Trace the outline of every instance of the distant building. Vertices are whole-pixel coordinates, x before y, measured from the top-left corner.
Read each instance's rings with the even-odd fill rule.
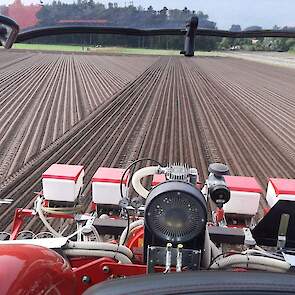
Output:
[[[14,3],[10,4],[7,8],[5,14],[9,17],[13,19],[17,22],[21,29],[23,29],[36,26],[38,23],[37,13],[41,10],[42,6],[38,4],[34,5],[33,4],[29,5],[23,5],[20,0],[15,0]]]

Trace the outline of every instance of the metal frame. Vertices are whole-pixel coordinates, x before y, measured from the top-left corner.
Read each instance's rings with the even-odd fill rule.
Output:
[[[101,258],[96,260],[79,267],[73,271],[76,277],[77,289],[77,293],[80,294],[93,285],[104,281],[110,278],[128,277],[131,276],[142,275],[147,273],[147,265],[129,264],[120,264],[113,260],[109,258]],[[155,267],[155,272],[164,272],[165,267]]]
[[[33,217],[36,215],[36,211],[32,209],[23,209],[17,208],[15,211],[15,213],[13,221],[11,233],[10,240],[16,240],[17,236],[20,231],[21,228],[24,223],[24,219],[27,217]],[[47,214],[48,217],[57,218],[62,219],[60,218],[67,219],[74,219],[74,216],[69,214],[57,214],[59,215],[53,214]]]
[[[114,34],[136,36],[151,36],[172,35],[184,36],[188,32],[184,29],[139,29],[127,27],[119,27],[93,26],[70,25],[72,26],[51,26],[45,27],[26,30],[19,33],[15,42],[17,43],[43,36],[57,35],[72,34],[87,34],[91,33],[96,34]],[[250,31],[232,32],[225,30],[201,29],[196,29],[196,36],[212,36],[219,37],[242,38],[265,37],[270,37],[295,38],[295,31],[258,30]]]

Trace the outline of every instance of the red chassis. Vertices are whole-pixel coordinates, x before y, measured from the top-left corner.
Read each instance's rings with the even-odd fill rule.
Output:
[[[61,256],[52,250],[32,245],[14,245],[11,244],[0,247],[0,266],[6,265],[0,270],[1,294],[12,294],[20,292],[20,290],[28,290],[30,294],[41,294],[50,291],[48,294],[81,294],[87,289],[93,285],[104,281],[110,278],[133,276],[147,273],[147,266],[138,264],[120,264],[110,258],[94,258],[84,257],[72,258],[67,261]],[[10,239],[15,240],[23,224],[26,217],[31,217],[35,215],[35,211],[28,209],[17,209],[15,213]],[[127,243],[128,248],[140,247],[142,243],[143,231],[141,228],[134,231]],[[48,217],[61,218],[73,218],[73,215],[59,215],[49,214]],[[156,267],[155,272],[164,272],[164,267]],[[19,263],[21,261],[26,263]]]

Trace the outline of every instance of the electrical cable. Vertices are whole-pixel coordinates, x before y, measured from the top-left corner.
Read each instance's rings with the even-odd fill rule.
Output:
[[[81,242],[75,241],[68,241],[64,248],[65,249],[94,250],[100,250],[118,252],[125,255],[131,259],[132,259],[133,255],[132,251],[128,248],[127,247],[122,245],[105,242],[96,242],[92,241],[84,242],[86,241]]]
[[[144,161],[151,161],[156,163],[160,166],[163,167],[163,166],[159,161],[149,158],[141,158],[139,159],[134,161],[126,168],[121,177],[120,184],[120,194],[122,199],[124,198],[123,193],[123,182],[128,171],[134,166],[138,163]],[[128,210],[125,207],[125,211],[127,215],[127,230],[126,237],[125,237],[123,245],[124,245],[126,241],[129,234],[130,221],[129,214]],[[131,177],[128,179],[127,188],[129,187],[132,177],[132,174]],[[127,191],[128,193],[128,188]],[[128,199],[128,194],[127,197]]]
[[[57,207],[59,208],[53,207],[46,207],[42,206],[41,209],[45,212],[49,214],[61,215],[68,214],[75,214],[84,212],[84,206],[80,205],[75,206],[77,207]]]
[[[125,170],[122,175],[120,182],[120,192],[121,198],[124,198],[123,193],[123,187],[122,185],[127,172],[136,164],[143,161],[152,161],[156,163],[160,166],[163,167],[163,163],[162,165],[159,161],[149,158],[141,158],[137,160],[132,162]],[[132,175],[131,176],[128,180],[127,187],[129,187],[131,181]]]

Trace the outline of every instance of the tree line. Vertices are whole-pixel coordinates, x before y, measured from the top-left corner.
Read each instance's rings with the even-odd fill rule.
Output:
[[[140,6],[136,7],[131,3],[125,7],[121,7],[116,3],[109,2],[107,6],[93,0],[79,0],[73,3],[64,3],[60,1],[54,1],[50,4],[43,5],[42,9],[38,12],[39,26],[49,26],[61,24],[81,24],[81,22],[86,20],[88,24],[95,23],[100,25],[130,27],[150,29],[155,28],[180,28],[184,27],[187,20],[194,16],[198,16],[199,20],[199,28],[212,29],[218,29],[215,22],[210,20],[208,15],[200,11],[189,10],[186,6],[182,9],[169,9],[165,7],[157,11],[151,5],[146,9]],[[36,40],[33,42],[49,43],[62,43],[79,44],[87,46],[114,46],[137,47],[163,49],[181,49],[183,46],[183,36],[168,36],[146,37],[126,36],[102,35],[91,34],[87,35],[77,35],[72,35],[45,37]],[[239,48],[246,50],[272,50],[283,51],[291,49],[295,46],[294,39],[274,38],[260,38],[259,40],[245,39],[238,39],[198,36],[196,39],[196,49],[209,51],[218,49],[225,50]],[[235,24],[229,29],[236,32],[242,30],[240,25]],[[263,28],[258,26],[251,26],[243,30],[259,30]],[[281,29],[275,26],[274,29]]]
[[[39,20],[38,26],[42,27],[47,26],[67,24],[81,24],[81,21],[87,20],[88,25],[93,23],[105,26],[112,26],[131,27],[144,29],[163,28],[184,28],[187,20],[194,16],[199,18],[199,28],[217,29],[216,23],[210,20],[208,15],[200,11],[189,10],[186,6],[182,9],[169,9],[165,7],[158,11],[151,6],[146,9],[140,6],[136,7],[132,4],[121,8],[117,3],[110,3],[106,6],[93,0],[79,0],[74,3],[64,3],[60,1],[54,1],[50,4],[43,5],[37,16]],[[58,43],[79,44],[87,46],[115,46],[138,47],[162,49],[181,49],[183,46],[183,36],[167,36],[145,37],[130,36],[98,35],[94,34],[84,35],[77,35],[54,36],[38,38],[32,42],[45,43]],[[197,37],[196,44],[197,50],[216,50],[221,39],[220,38],[204,37]]]
[[[247,39],[243,39],[223,38],[218,45],[218,49],[224,50],[225,49],[232,49],[236,50],[237,48],[248,51],[288,51],[290,50],[295,51],[295,38],[265,38]],[[274,30],[293,31],[295,30],[295,28],[286,26],[281,28],[275,25],[272,29]],[[238,32],[242,31],[241,26],[235,24],[231,26],[230,31],[234,32]],[[252,26],[244,29],[244,31],[257,30],[262,30],[263,28],[259,26]]]

